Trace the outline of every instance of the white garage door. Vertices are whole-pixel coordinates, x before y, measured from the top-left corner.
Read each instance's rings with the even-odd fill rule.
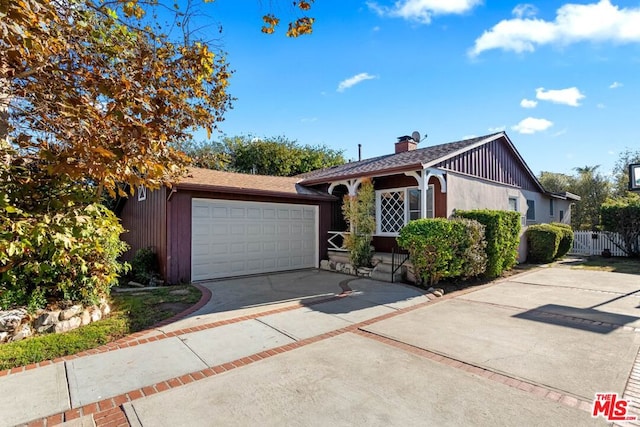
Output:
[[[192,281],[295,269],[317,267],[318,253],[318,207],[306,205],[235,201],[212,199],[192,199],[192,258],[191,269]]]

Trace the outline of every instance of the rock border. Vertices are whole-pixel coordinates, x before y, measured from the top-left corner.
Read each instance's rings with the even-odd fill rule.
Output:
[[[0,344],[18,341],[37,334],[62,333],[84,326],[102,319],[112,311],[106,299],[103,299],[100,304],[86,307],[76,304],[65,309],[55,310],[39,310],[33,315],[29,313],[25,307],[0,312]]]

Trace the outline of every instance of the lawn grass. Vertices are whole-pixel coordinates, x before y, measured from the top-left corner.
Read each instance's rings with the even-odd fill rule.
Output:
[[[95,348],[121,338],[127,335],[147,328],[182,311],[196,303],[201,298],[201,292],[193,286],[171,286],[148,291],[144,290],[132,292],[112,294],[112,311],[107,318],[63,334],[54,334],[40,335],[20,341],[0,345],[0,370],[16,367],[73,354]],[[171,293],[184,288],[189,292],[183,295]]]
[[[585,258],[584,262],[570,267],[573,269],[579,269],[614,272],[640,275],[640,259],[623,257],[613,257],[607,258],[600,256],[592,256]]]

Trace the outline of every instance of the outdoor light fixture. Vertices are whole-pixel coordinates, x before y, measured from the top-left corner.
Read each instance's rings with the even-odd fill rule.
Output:
[[[640,162],[635,164],[629,164],[629,190],[632,191],[640,192]]]

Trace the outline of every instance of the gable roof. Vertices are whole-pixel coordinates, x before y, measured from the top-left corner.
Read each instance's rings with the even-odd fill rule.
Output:
[[[386,155],[325,169],[310,172],[301,176],[303,185],[310,185],[366,176],[373,177],[432,167],[470,174],[464,166],[459,168],[461,159],[464,164],[465,157],[480,150],[494,151],[491,155],[495,160],[496,148],[518,166],[519,170],[515,179],[526,183],[526,187],[547,193],[535,175],[530,169],[504,131],[482,136],[418,149],[399,153]],[[508,184],[517,185],[514,177],[510,175]],[[492,180],[497,180],[477,175]],[[503,147],[498,149],[497,145]]]
[[[207,191],[214,191],[226,193],[238,193],[256,195],[265,195],[322,200],[334,200],[335,197],[320,191],[305,187],[299,184],[300,178],[296,177],[288,177],[257,175],[220,171],[194,167],[188,169],[188,174],[177,182],[175,187],[179,189]]]
[[[469,148],[497,138],[505,134],[503,132],[447,143],[394,154],[390,154],[332,167],[309,172],[298,176],[302,179],[301,184],[309,185],[365,176],[385,175],[390,173],[421,169],[427,164],[432,164],[464,151]]]

